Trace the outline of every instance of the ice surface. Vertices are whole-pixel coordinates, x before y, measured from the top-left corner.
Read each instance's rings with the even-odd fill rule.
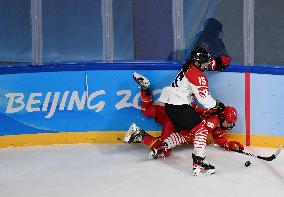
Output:
[[[207,148],[207,160],[216,167],[216,174],[204,177],[192,177],[192,162],[191,155],[193,148],[189,145],[175,149],[171,157],[166,159],[148,160],[148,149],[141,144],[128,144],[106,145],[80,144],[78,145],[61,145],[0,149],[0,197],[123,197],[193,197],[242,197],[246,196],[267,197],[284,197],[284,151],[274,160],[269,162],[232,152],[225,151],[217,147],[211,146]],[[269,156],[275,152],[276,148],[246,148],[246,150],[259,155]],[[248,167],[243,166],[249,159],[252,164]]]

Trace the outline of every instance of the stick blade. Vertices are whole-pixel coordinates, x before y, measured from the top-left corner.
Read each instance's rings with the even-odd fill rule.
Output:
[[[279,145],[275,153],[268,157],[257,156],[257,158],[262,159],[267,161],[271,161],[275,159],[281,151],[283,146],[284,145],[280,145],[280,147]]]

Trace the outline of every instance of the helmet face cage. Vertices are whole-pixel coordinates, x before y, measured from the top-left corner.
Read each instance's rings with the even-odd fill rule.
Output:
[[[230,122],[227,120],[223,118],[220,122],[220,127],[224,130],[231,130],[235,125],[235,123],[234,122]]]

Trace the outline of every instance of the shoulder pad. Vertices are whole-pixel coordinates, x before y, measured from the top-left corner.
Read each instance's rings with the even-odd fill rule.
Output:
[[[199,70],[199,69],[192,65],[190,65],[190,69],[185,72],[185,76],[189,82],[197,86],[208,86],[208,80],[204,73]]]

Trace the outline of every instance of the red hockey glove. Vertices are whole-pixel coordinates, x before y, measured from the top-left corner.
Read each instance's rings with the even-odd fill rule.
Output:
[[[231,57],[227,55],[221,55],[217,58],[216,59],[216,65],[214,70],[222,71],[223,70],[226,68],[227,68],[231,61]]]
[[[234,150],[238,151],[240,150],[244,150],[244,148],[242,144],[236,141],[228,141],[224,146],[225,149],[228,150]]]

